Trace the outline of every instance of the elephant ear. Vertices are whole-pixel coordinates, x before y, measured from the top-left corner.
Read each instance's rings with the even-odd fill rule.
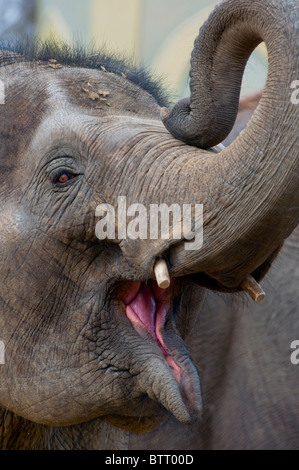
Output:
[[[10,50],[2,49],[0,47],[0,105],[5,103],[5,90],[4,83],[1,79],[1,68],[15,63],[25,61],[24,56],[16,52]]]
[[[12,64],[18,61],[20,61],[24,60],[24,57],[21,55],[15,52],[7,50],[0,50],[0,67]]]

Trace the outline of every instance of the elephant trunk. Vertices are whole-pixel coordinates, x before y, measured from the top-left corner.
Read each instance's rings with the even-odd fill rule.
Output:
[[[298,14],[298,7],[295,2],[285,1],[251,0],[245,1],[229,0],[216,7],[208,20],[201,29],[199,34],[195,41],[191,59],[190,82],[191,97],[180,100],[174,107],[170,113],[163,113],[163,121],[166,128],[178,139],[201,148],[209,148],[223,141],[233,127],[237,115],[240,91],[244,69],[251,52],[264,40],[269,51],[269,75],[267,85],[267,109],[262,110],[268,113],[269,107],[280,105],[281,97],[285,104],[284,91],[289,95],[291,82],[298,77],[296,68],[289,62],[295,57],[291,52],[296,52],[298,45],[298,27],[295,20]]]
[[[229,0],[224,2],[214,11],[196,39],[191,64],[190,100],[179,101],[170,113],[163,117],[164,124],[175,137],[191,145],[207,148],[218,143],[226,137],[233,125],[236,116],[243,71],[250,53],[261,41],[265,41],[269,56],[269,70],[266,86],[260,103],[248,126],[230,146],[217,154],[187,146],[180,148],[181,154],[178,159],[178,148],[164,190],[169,202],[175,196],[175,201],[203,203],[203,246],[200,250],[186,251],[182,243],[169,243],[167,247],[171,277],[194,273],[204,273],[227,289],[238,288],[244,279],[272,259],[278,247],[297,225],[299,220],[299,141],[298,136],[299,108],[291,98],[293,81],[299,78],[299,6],[297,1],[265,0],[251,0],[247,1]],[[128,253],[127,247],[122,246],[132,260],[142,257],[144,267],[150,255],[138,256],[135,243],[134,253]],[[159,251],[155,242],[155,253]]]

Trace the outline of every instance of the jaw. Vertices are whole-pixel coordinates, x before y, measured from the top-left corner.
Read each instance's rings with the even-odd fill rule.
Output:
[[[160,289],[154,281],[125,283],[118,287],[117,301],[119,305],[119,313],[123,318],[130,333],[134,332],[134,341],[137,345],[135,358],[133,350],[131,355],[133,362],[130,366],[131,373],[137,377],[136,384],[140,401],[135,399],[134,412],[128,402],[126,407],[121,410],[121,414],[115,413],[105,415],[104,419],[114,425],[133,432],[148,432],[162,423],[170,411],[182,424],[191,424],[201,416],[201,396],[200,385],[197,371],[191,360],[184,341],[192,327],[197,316],[198,309],[188,309],[188,303],[184,298],[184,292],[188,290],[183,281],[172,280],[171,285],[168,289]],[[202,288],[198,308],[204,296]],[[141,348],[145,349],[143,354],[137,353]]]
[[[170,287],[166,289],[160,289],[155,281],[132,282],[124,283],[117,298],[121,305],[122,315],[129,321],[128,325],[136,334],[146,347],[151,349],[151,354],[145,354],[144,363],[139,366],[137,388],[143,393],[148,405],[148,410],[143,409],[138,418],[128,415],[123,416],[114,414],[104,417],[112,424],[133,432],[147,432],[160,425],[167,416],[167,412],[172,413],[182,424],[191,424],[201,417],[201,394],[199,380],[196,369],[191,360],[184,341],[187,337],[194,324],[204,298],[205,288],[222,292],[238,292],[241,288],[227,289],[206,273],[194,273],[178,278],[172,278]],[[281,247],[279,247],[272,256],[254,271],[253,275],[258,281],[265,276]],[[188,293],[188,298],[192,300],[189,315],[183,301],[184,293],[188,287],[192,289],[192,294]],[[198,296],[194,295],[196,291]]]
[[[128,268],[125,260],[120,257],[117,247],[109,250],[106,258],[102,256],[92,246],[78,261],[73,250],[66,268],[72,277],[63,285],[72,291],[57,290],[57,272],[49,273],[46,285],[37,284],[31,287],[30,308],[9,311],[7,302],[3,318],[19,319],[18,328],[14,329],[12,337],[4,336],[6,357],[11,366],[1,368],[1,378],[6,390],[0,405],[30,421],[50,426],[69,426],[99,418],[134,432],[147,432],[155,428],[171,413],[182,423],[189,424],[200,415],[201,405],[199,379],[184,343],[199,309],[189,308],[184,293],[188,287],[176,280],[172,283],[171,290],[162,295],[158,292],[152,293],[158,305],[158,320],[153,316],[156,337],[151,330],[145,316],[144,321],[147,327],[127,317],[124,298],[134,289],[136,299],[140,286],[148,285],[137,281],[137,274]],[[99,283],[99,279],[109,261],[110,277]],[[27,286],[26,290],[18,292],[20,298],[26,298]],[[56,302],[62,292],[66,295],[63,302]],[[37,265],[34,253],[30,259],[33,265]],[[48,251],[55,253],[52,245],[46,245]],[[134,279],[134,282],[124,282],[124,275],[128,279]],[[126,298],[127,304],[133,303],[133,298]],[[26,344],[23,338],[32,338]],[[37,302],[43,294],[43,302]],[[54,239],[47,237],[48,243]],[[20,274],[25,275],[24,267]],[[163,312],[163,304],[167,307]]]

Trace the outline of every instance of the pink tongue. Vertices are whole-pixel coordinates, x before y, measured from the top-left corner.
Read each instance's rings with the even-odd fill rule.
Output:
[[[152,293],[150,289],[146,284],[142,284],[141,288],[139,289],[138,294],[133,301],[131,301],[127,307],[130,307],[149,332],[155,337],[155,319],[156,305],[155,300]],[[130,310],[128,313],[132,315]]]
[[[144,283],[135,286],[136,290],[139,287],[136,297],[126,305],[126,315],[133,324],[140,324],[148,330],[162,351],[167,362],[172,371],[174,376],[179,384],[180,378],[181,370],[174,360],[172,356],[169,352],[163,341],[162,332],[167,313],[169,306],[169,301],[168,294],[157,286],[153,285],[154,295],[148,285]],[[155,297],[158,299],[156,304]]]

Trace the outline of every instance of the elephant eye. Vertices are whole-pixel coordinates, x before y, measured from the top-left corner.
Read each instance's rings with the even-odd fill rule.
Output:
[[[67,182],[72,179],[79,175],[77,175],[69,172],[65,172],[65,171],[63,172],[58,174],[55,178],[54,182],[57,184],[62,184]]]

